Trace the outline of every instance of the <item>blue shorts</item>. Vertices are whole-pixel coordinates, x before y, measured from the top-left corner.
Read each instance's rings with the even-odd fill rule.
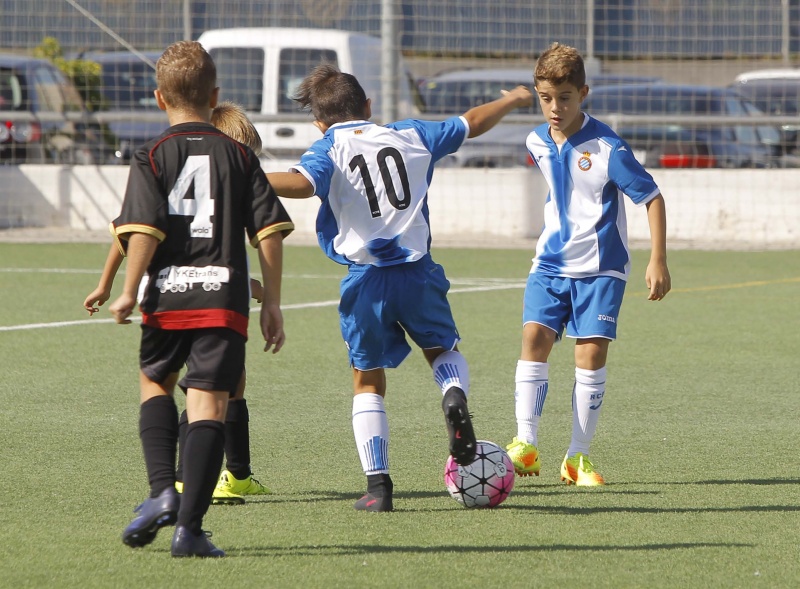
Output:
[[[600,337],[615,340],[616,336],[617,323],[626,284],[624,280],[615,277],[601,276],[582,278],[572,278],[546,275],[534,272],[529,275],[524,294],[523,325],[530,322],[541,324],[555,331],[560,340],[565,326],[567,337],[580,339],[585,338]]]
[[[350,365],[360,370],[397,367],[412,350],[406,340],[406,333],[420,348],[427,349],[440,347],[450,351],[458,343],[459,337],[447,298],[449,283],[442,268],[428,255],[418,261],[391,266],[352,265],[341,284],[339,310],[341,332],[349,351]]]

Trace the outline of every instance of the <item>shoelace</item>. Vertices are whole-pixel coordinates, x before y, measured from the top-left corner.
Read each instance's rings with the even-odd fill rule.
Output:
[[[251,475],[251,481],[256,485],[260,486],[264,486],[264,485],[260,483],[261,482]]]

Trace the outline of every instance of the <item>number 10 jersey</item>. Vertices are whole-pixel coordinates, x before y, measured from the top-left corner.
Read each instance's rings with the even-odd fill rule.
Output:
[[[313,144],[293,169],[302,174],[310,181],[322,202],[317,219],[317,233],[320,246],[331,259],[342,264],[367,264],[377,266],[390,266],[418,260],[428,253],[430,246],[430,234],[427,199],[435,162],[459,148],[469,133],[468,122],[462,117],[454,117],[441,122],[431,122],[410,119],[382,126],[366,121],[351,121],[332,125],[321,139]]]

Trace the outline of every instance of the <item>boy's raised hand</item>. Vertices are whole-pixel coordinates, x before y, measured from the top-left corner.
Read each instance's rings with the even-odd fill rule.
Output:
[[[512,90],[501,90],[501,94],[504,96],[509,96],[518,102],[518,107],[529,106],[533,104],[533,95],[527,86],[520,85]]]
[[[467,121],[469,128],[469,138],[478,137],[492,128],[506,115],[515,109],[531,105],[533,101],[533,95],[527,87],[521,85],[511,90],[501,90],[503,96],[493,101],[472,108],[462,115]]]

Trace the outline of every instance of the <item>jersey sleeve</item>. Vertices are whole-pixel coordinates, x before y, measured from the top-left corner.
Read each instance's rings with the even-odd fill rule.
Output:
[[[246,226],[251,245],[257,247],[259,242],[268,236],[277,232],[281,233],[284,239],[293,231],[294,225],[289,215],[278,198],[276,193],[267,180],[266,176],[261,167],[257,157],[253,154],[251,158],[251,168],[252,172],[251,183],[253,198],[249,201],[252,205],[252,210],[246,214]]]
[[[625,141],[620,139],[619,143],[615,146],[609,162],[609,179],[637,205],[645,204],[657,196],[660,192],[653,178],[635,158],[632,149]]]
[[[166,238],[169,212],[167,195],[160,183],[155,162],[151,164],[148,152],[144,150],[138,150],[135,154],[130,166],[128,181],[120,215],[115,221],[115,234],[121,236],[131,233],[142,233],[150,235],[162,241]]]
[[[113,242],[117,248],[120,254],[123,258],[127,256],[127,240],[121,238],[121,237],[117,232],[117,226],[119,222],[119,217],[109,223],[109,230],[112,236]]]
[[[327,138],[316,142],[303,154],[299,163],[290,169],[299,172],[311,183],[314,188],[314,194],[323,199],[327,198],[330,188],[331,179],[334,173],[334,164],[327,152],[331,145]]]
[[[426,121],[411,119],[390,125],[397,129],[412,127],[417,131],[423,143],[431,154],[434,162],[458,150],[466,139],[469,132],[469,124],[463,116],[457,116],[441,121]]]

